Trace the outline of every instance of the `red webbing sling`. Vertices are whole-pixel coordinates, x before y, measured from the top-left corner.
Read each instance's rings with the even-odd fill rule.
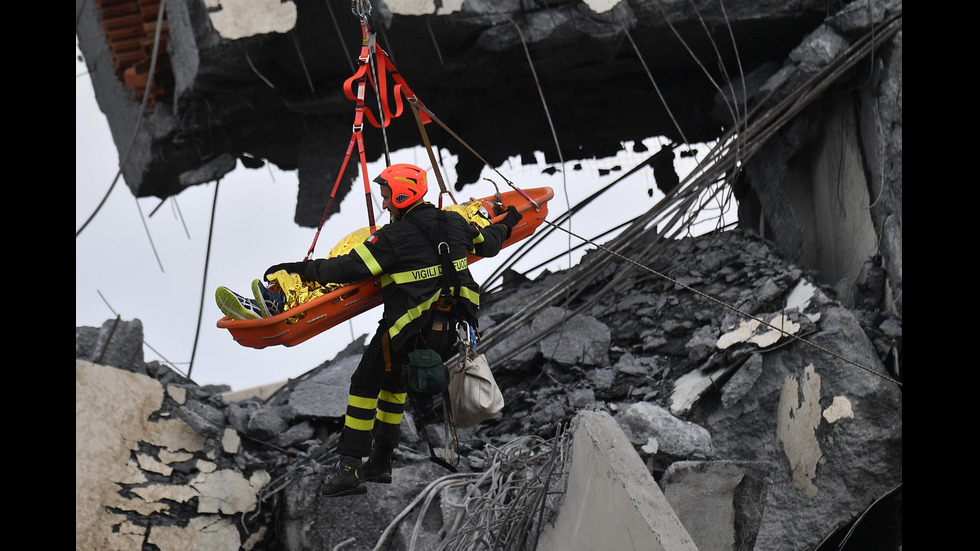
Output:
[[[416,96],[404,79],[398,72],[382,48],[377,45],[374,33],[370,30],[367,18],[363,17],[361,22],[362,36],[362,44],[358,67],[354,74],[344,82],[343,88],[346,98],[355,101],[355,112],[352,135],[322,218],[305,259],[312,259],[318,237],[332,205],[355,144],[358,149],[368,215],[368,224],[372,234],[377,228],[374,218],[371,200],[370,182],[368,174],[363,135],[363,125],[365,117],[369,123],[378,128],[387,127],[393,119],[401,115],[404,110],[402,99],[403,94],[418,103]],[[364,102],[366,86],[369,81],[379,98],[381,121]],[[388,81],[389,74],[395,83],[392,90],[395,103],[395,110],[391,111],[389,98]],[[427,124],[432,121],[425,113],[421,113],[420,124]],[[377,71],[376,79],[369,68],[373,57]]]

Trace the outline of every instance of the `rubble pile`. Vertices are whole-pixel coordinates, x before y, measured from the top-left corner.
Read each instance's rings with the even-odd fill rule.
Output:
[[[668,242],[642,268],[628,272],[622,264],[608,268],[607,279],[620,275],[611,291],[597,297],[582,293],[576,301],[591,304],[579,314],[569,315],[579,304],[552,305],[542,311],[531,325],[565,318],[562,328],[514,355],[506,339],[486,352],[507,402],[499,417],[455,432],[456,475],[430,460],[431,452],[446,458],[446,433],[438,400],[427,410],[406,412],[392,486],[370,485],[368,495],[323,499],[316,494],[342,427],[348,381],[363,348],[366,335],[336,357],[286,384],[268,400],[255,398],[226,402],[216,388],[200,388],[157,362],[132,361],[118,366],[183,390],[178,402],[170,389],[155,416],[182,419],[205,443],[198,457],[183,459],[167,478],[156,472],[151,477],[156,484],[184,485],[197,475],[201,459],[253,481],[260,471],[268,482],[255,492],[256,504],[250,510],[225,513],[244,541],[260,532],[266,535],[253,549],[328,549],[354,537],[345,549],[372,549],[382,535],[400,550],[413,538],[435,546],[444,539],[462,504],[448,489],[428,498],[443,503],[399,517],[427,487],[443,477],[480,474],[500,459],[500,452],[527,438],[550,451],[579,410],[605,411],[614,417],[668,497],[698,473],[717,468],[737,469],[743,502],[734,512],[738,544],[755,549],[788,549],[787,542],[806,542],[811,549],[901,483],[901,387],[885,367],[883,357],[901,349],[901,319],[860,308],[874,297],[855,296],[850,310],[834,299],[834,290],[815,285],[804,270],[783,261],[768,242],[738,229]],[[565,273],[551,273],[531,281],[510,277],[510,285],[488,295],[481,313],[481,329],[488,334],[535,295],[561,281]],[[101,349],[110,327],[76,329],[76,358],[113,362],[137,356],[139,321],[124,322],[104,353]],[[815,459],[779,438],[808,411],[816,411],[814,439],[821,456]],[[162,516],[175,515],[167,522],[186,525],[201,509],[171,507],[166,514],[131,511],[125,515],[133,525],[157,524]],[[542,500],[524,514],[548,520],[558,504]],[[878,292],[870,267],[867,283],[855,286],[863,293]],[[527,454],[525,467],[539,467],[546,454]],[[556,474],[548,491],[560,495],[562,477]],[[160,450],[144,449],[142,453],[161,461]],[[844,412],[831,419],[822,409]],[[425,434],[415,430],[417,419],[423,422]],[[812,459],[810,471],[797,470]],[[528,521],[529,532],[542,526]]]

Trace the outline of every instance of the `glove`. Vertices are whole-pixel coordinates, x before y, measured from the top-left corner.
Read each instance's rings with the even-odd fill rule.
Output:
[[[501,223],[508,227],[508,237],[517,223],[521,220],[522,216],[516,208],[512,205],[507,207],[506,213]]]
[[[302,280],[306,281],[306,266],[311,261],[307,260],[299,262],[289,262],[277,264],[270,267],[265,271],[264,276],[267,281],[269,275],[274,273],[280,270],[284,270],[288,273],[294,273],[299,275]]]

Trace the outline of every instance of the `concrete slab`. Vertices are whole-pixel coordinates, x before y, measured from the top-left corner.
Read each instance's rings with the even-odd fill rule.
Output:
[[[597,549],[660,551],[698,551],[694,542],[674,512],[661,490],[626,436],[613,418],[603,412],[583,411],[577,414],[573,422],[574,430],[567,487],[562,506],[553,524],[545,527],[539,538],[537,551],[593,551]]]

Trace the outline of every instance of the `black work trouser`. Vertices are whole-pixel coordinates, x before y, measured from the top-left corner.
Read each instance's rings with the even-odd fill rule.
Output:
[[[372,338],[351,378],[345,422],[338,449],[340,454],[360,458],[370,455],[373,445],[385,450],[393,450],[397,448],[400,436],[400,425],[408,396],[402,377],[402,367],[408,362],[407,353],[416,348],[430,348],[437,351],[445,362],[452,356],[457,340],[455,327],[446,326],[443,331],[435,331],[428,327],[405,350],[395,350],[390,345],[383,321]]]

